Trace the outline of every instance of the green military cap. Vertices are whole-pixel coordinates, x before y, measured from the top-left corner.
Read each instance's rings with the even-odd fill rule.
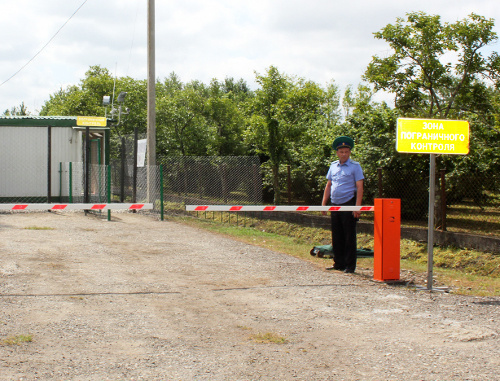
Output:
[[[352,149],[353,149],[354,145],[354,142],[352,138],[346,136],[342,136],[336,138],[333,143],[332,146],[334,150],[339,150],[337,149],[342,148],[346,147]]]

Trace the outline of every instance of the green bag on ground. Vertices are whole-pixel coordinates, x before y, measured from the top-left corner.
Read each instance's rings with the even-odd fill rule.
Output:
[[[312,256],[316,256],[319,258],[333,258],[333,249],[332,245],[323,245],[319,246],[315,246],[311,249],[310,253]],[[360,257],[373,257],[374,253],[373,250],[365,248],[360,248],[362,249],[357,249],[357,256]]]

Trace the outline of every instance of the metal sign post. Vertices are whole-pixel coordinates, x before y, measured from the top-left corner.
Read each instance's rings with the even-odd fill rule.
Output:
[[[432,291],[433,279],[433,256],[434,234],[434,219],[436,159],[436,154],[459,154],[466,155],[469,151],[469,123],[466,121],[461,121],[426,119],[398,118],[397,122],[396,141],[396,151],[403,153],[419,153],[430,154],[430,166],[428,222],[428,266],[427,289]]]
[[[433,279],[433,255],[434,233],[434,215],[435,193],[435,154],[430,154],[430,168],[429,195],[428,218],[428,260],[427,289],[432,291]]]

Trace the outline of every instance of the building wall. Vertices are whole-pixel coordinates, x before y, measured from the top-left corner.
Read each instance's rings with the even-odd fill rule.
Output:
[[[1,126],[0,131],[0,197],[47,197],[48,163],[48,127],[15,127]],[[74,130],[70,127],[52,127],[51,131],[52,163],[51,167],[52,173],[51,180],[52,196],[59,196],[59,162],[82,161],[82,142],[81,133]]]

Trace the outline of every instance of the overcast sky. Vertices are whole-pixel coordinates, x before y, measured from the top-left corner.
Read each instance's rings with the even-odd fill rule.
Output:
[[[251,87],[255,89],[255,72],[262,74],[273,64],[283,73],[308,79],[324,85],[333,79],[342,89],[350,84],[357,86],[365,69],[373,55],[386,56],[389,52],[386,43],[373,39],[373,33],[409,12],[418,11],[440,15],[445,22],[454,22],[464,18],[472,12],[496,20],[495,30],[500,36],[500,0],[282,0],[156,0],[156,76],[161,80],[174,71],[184,83],[196,79],[208,84],[213,77],[222,80],[227,77],[246,80]],[[30,112],[36,113],[50,96],[59,89],[78,83],[91,65],[102,65],[118,76],[128,76],[138,79],[146,79],[147,73],[147,0],[0,0],[0,85],[0,114],[24,101]],[[43,48],[53,37],[53,39],[23,70],[8,80]],[[500,43],[491,47],[498,52]]]

